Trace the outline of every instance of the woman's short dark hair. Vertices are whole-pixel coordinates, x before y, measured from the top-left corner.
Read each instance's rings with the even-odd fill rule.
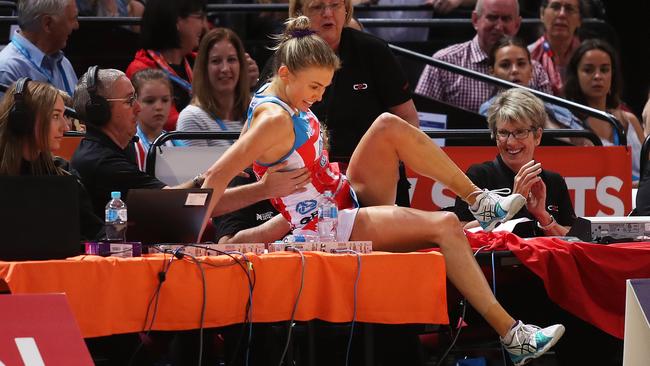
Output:
[[[524,49],[527,55],[530,64],[531,58],[530,53],[527,46],[521,38],[514,36],[503,36],[492,46],[488,54],[488,65],[493,68],[496,61],[496,54],[499,49],[509,46],[515,46]]]
[[[148,0],[142,17],[141,30],[141,46],[145,49],[160,50],[171,49],[180,47],[180,39],[176,25],[179,18],[186,18],[191,14],[199,12],[205,12],[206,8],[206,0]]]
[[[610,90],[607,96],[606,103],[606,108],[616,108],[621,104],[620,95],[622,88],[622,82],[621,69],[618,54],[610,44],[605,41],[598,39],[589,39],[582,42],[576,50],[570,60],[566,72],[566,80],[564,88],[564,94],[567,99],[586,105],[586,99],[580,86],[578,74],[578,67],[582,59],[587,52],[593,50],[600,50],[609,55],[611,62],[611,83]]]

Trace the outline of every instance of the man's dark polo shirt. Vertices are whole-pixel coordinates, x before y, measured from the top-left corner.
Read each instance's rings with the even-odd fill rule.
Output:
[[[86,135],[72,157],[71,165],[79,174],[91,198],[95,212],[100,217],[104,217],[104,207],[110,199],[110,192],[115,191],[121,191],[122,199],[126,201],[126,196],[129,189],[138,188],[151,188],[158,189],[166,186],[163,182],[139,170],[135,160],[134,151],[132,146],[122,149],[117,145],[106,135],[98,129],[89,126]]]

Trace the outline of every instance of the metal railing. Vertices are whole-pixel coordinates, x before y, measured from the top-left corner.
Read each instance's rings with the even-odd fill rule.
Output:
[[[603,120],[611,124],[619,139],[620,145],[627,146],[627,140],[624,129],[619,121],[611,114],[589,107],[545,93],[504,80],[472,70],[468,69],[449,63],[400,47],[390,44],[389,47],[397,53],[435,67],[494,85],[504,88],[512,88],[514,87],[523,88],[527,90],[544,101],[552,103],[569,109],[573,111],[578,111],[590,116]]]

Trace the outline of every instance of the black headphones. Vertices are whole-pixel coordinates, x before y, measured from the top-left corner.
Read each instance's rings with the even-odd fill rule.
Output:
[[[86,109],[85,111],[87,122],[95,126],[100,127],[107,123],[111,117],[111,112],[109,103],[105,98],[97,94],[98,84],[98,77],[99,67],[97,65],[89,67],[87,74],[87,90],[89,94],[89,99],[86,105]]]
[[[33,112],[26,106],[25,96],[28,90],[27,87],[28,83],[31,79],[27,77],[22,77],[16,82],[13,97],[14,102],[8,116],[8,126],[12,133],[19,136],[24,136],[32,134],[34,130],[35,120]]]

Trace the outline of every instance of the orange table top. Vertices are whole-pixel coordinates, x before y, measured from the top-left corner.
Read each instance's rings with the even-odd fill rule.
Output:
[[[65,293],[84,337],[92,337],[140,331],[143,327],[148,304],[157,286],[158,273],[169,261],[170,255],[157,254],[134,258],[122,258],[90,256],[80,256],[64,260],[13,262],[0,262],[0,278],[6,282],[12,293]],[[357,321],[373,323],[398,324],[416,323],[429,324],[447,324],[445,263],[440,253],[375,253],[361,255],[361,273],[357,294]],[[306,261],[304,286],[296,314],[296,320],[320,319],[331,322],[347,322],[352,321],[354,284],[357,268],[356,255],[304,252]],[[248,255],[256,276],[256,283],[253,293],[252,317],[254,322],[275,322],[289,319],[300,286],[301,260],[297,253],[282,252],[258,256]],[[197,266],[188,259],[178,260],[174,259],[161,289],[157,315],[153,326],[153,330],[177,330],[198,328],[203,297],[201,274]],[[217,327],[243,322],[249,293],[249,287],[244,271],[227,256],[211,256],[198,259],[218,267],[203,264],[208,289],[204,327]]]

